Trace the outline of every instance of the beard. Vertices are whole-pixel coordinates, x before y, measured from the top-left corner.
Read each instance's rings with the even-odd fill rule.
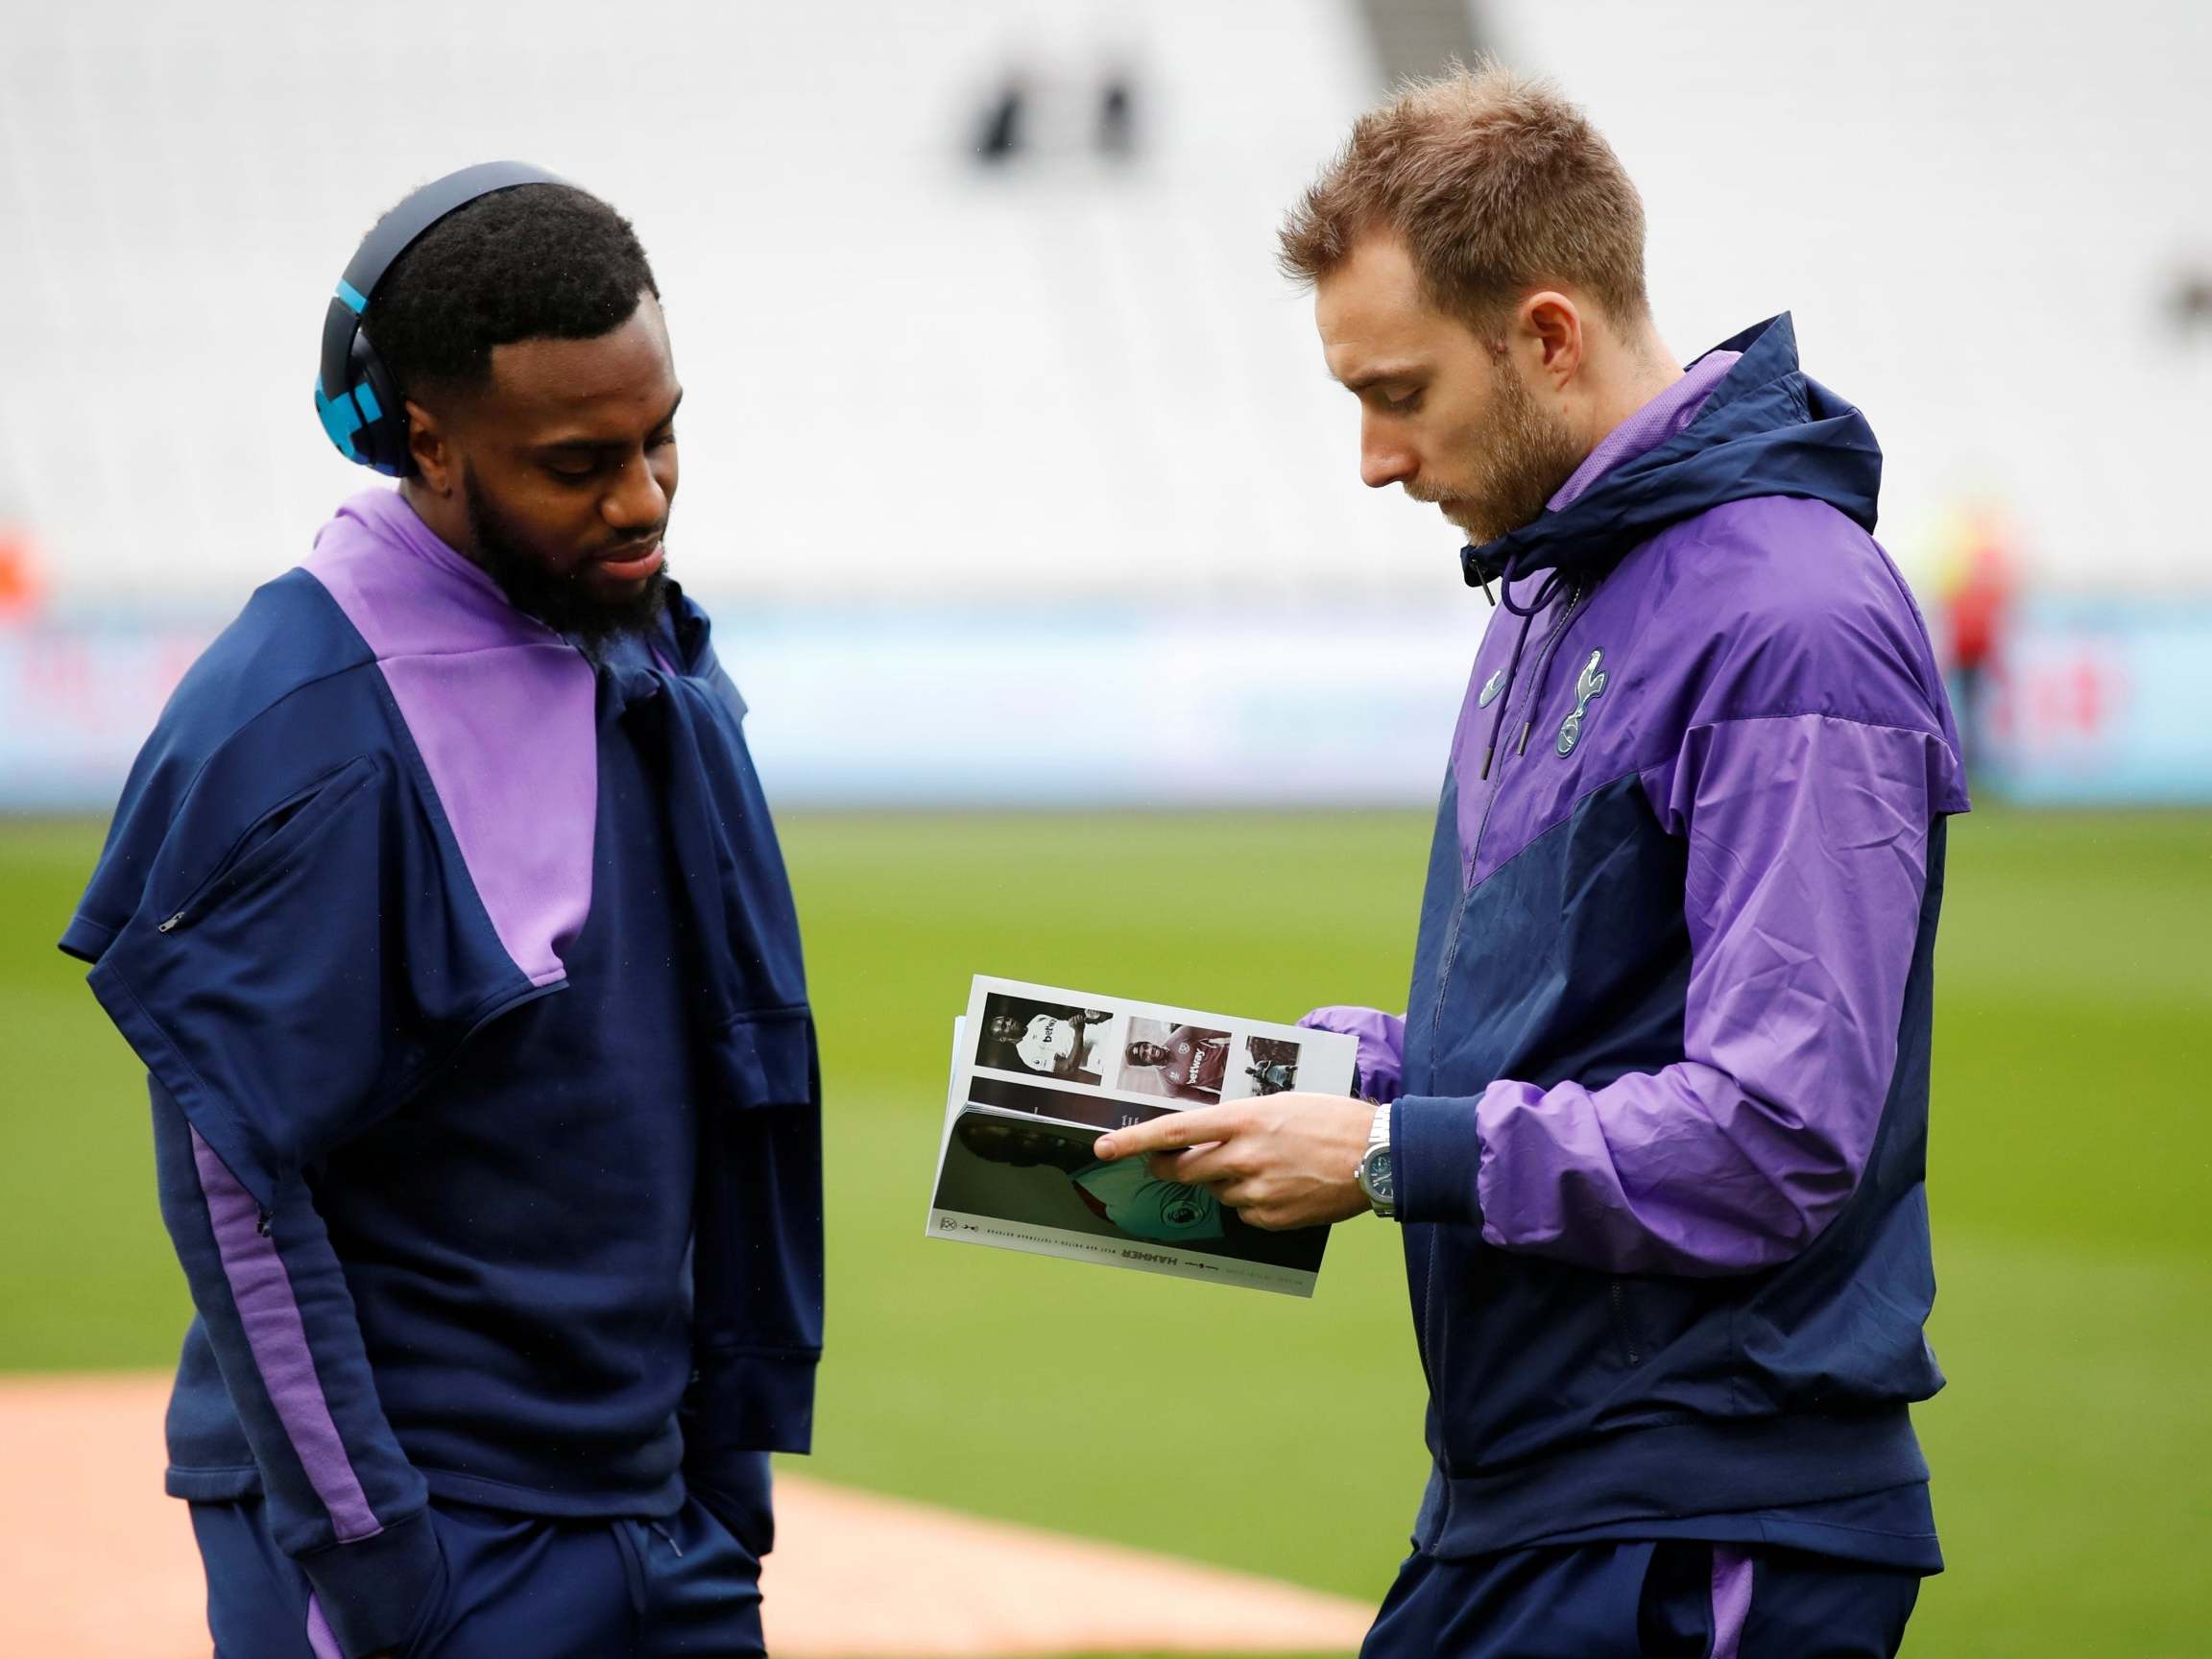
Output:
[[[471,469],[464,469],[462,481],[465,503],[475,548],[474,562],[493,579],[512,605],[572,641],[588,655],[596,657],[607,644],[624,636],[643,635],[665,614],[669,584],[665,561],[635,593],[613,601],[597,597],[577,578],[582,566],[565,573],[554,571],[529,550],[522,536],[480,486]]]
[[[1407,490],[1415,499],[1437,504],[1476,546],[1490,542],[1534,520],[1588,455],[1560,416],[1547,410],[1503,360],[1494,366],[1496,396],[1488,441],[1473,464],[1473,477],[1463,485],[1413,483]]]

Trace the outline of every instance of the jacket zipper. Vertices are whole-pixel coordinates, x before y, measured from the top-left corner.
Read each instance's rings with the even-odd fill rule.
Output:
[[[1504,782],[1504,757],[1500,757],[1496,778],[1478,827],[1478,833],[1469,854],[1458,904],[1455,909],[1439,973],[1439,982],[1431,1018],[1431,1040],[1437,1030],[1456,951],[1456,941],[1467,895],[1471,890],[1482,838]],[[1571,587],[1566,606],[1545,640],[1533,674],[1527,687],[1522,731],[1510,753],[1517,756],[1525,750],[1527,732],[1532,725],[1532,713],[1558,642],[1575,615],[1584,590],[1578,582]]]
[[[1610,1292],[1617,1323],[1628,1362],[1631,1366],[1640,1365],[1641,1358],[1625,1310],[1624,1286],[1619,1278],[1610,1281]]]
[[[1512,753],[1516,757],[1523,755],[1533,724],[1533,713],[1558,644],[1576,614],[1585,591],[1580,583],[1571,585],[1567,603],[1557,623],[1547,636],[1523,709],[1524,717]],[[1503,789],[1503,777],[1501,769],[1499,787],[1493,789],[1484,809],[1469,862],[1469,872],[1461,896],[1471,889],[1474,870],[1491,813]]]
[[[1471,889],[1484,831],[1505,781],[1504,757],[1501,756],[1488,800],[1485,804],[1447,938],[1431,1017],[1431,1050],[1445,1002],[1467,895]],[[1575,615],[1585,591],[1578,581],[1571,586],[1566,605],[1547,637],[1525,693],[1523,730],[1511,753],[1518,755],[1526,749],[1527,733],[1557,644]],[[1433,1344],[1433,1310],[1437,1273],[1437,1234],[1432,1231],[1430,1241],[1430,1270],[1424,1300],[1420,1343],[1424,1358],[1429,1361],[1438,1401],[1446,1397],[1445,1355]],[[1444,1509],[1439,1528],[1449,1527],[1452,1503],[1451,1474],[1447,1466]],[[1446,1450],[1439,1439],[1439,1456]]]

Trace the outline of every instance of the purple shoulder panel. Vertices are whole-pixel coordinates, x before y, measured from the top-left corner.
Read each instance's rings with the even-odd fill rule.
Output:
[[[581,655],[552,631],[514,609],[489,577],[428,530],[397,492],[373,489],[349,499],[319,536],[305,568],[327,589],[373,653],[430,777],[480,900],[503,947],[534,986],[564,979],[563,950],[582,926],[590,903],[597,789],[593,672]]]
[[[1956,755],[1959,741],[1925,623],[1893,563],[1869,535],[1829,505],[1798,497],[1761,497],[1718,506],[1661,537],[1635,557],[1655,552],[1643,586],[1696,594],[1697,604],[1653,605],[1640,612],[1634,650],[1679,664],[1679,684],[1666,711],[1674,733],[1727,720],[1816,714],[1930,733]],[[1965,811],[1963,788],[1951,788],[1938,799],[1937,811]]]
[[[1725,504],[1671,527],[1632,552],[1587,598],[1550,649],[1550,671],[1522,694],[1529,706],[1508,721],[1509,760],[1501,759],[1489,785],[1475,781],[1481,755],[1456,754],[1463,870],[1470,882],[1484,879],[1538,835],[1566,820],[1580,798],[1615,780],[1672,765],[1686,732],[1719,721],[1813,713],[1926,733],[1939,741],[1948,766],[1932,805],[1941,814],[1968,809],[1958,738],[1925,626],[1894,566],[1869,536],[1834,508],[1807,498],[1765,497]],[[1511,639],[1496,627],[1479,661],[1469,707],[1480,694],[1483,675],[1501,670]],[[1560,622],[1564,599],[1533,628],[1531,656]],[[1579,708],[1570,755],[1558,754],[1560,735]],[[1526,726],[1526,751],[1510,747]]]
[[[336,1427],[317,1373],[290,1277],[273,1239],[259,1231],[259,1206],[195,1129],[190,1130],[193,1153],[216,1244],[247,1339],[265,1390],[308,1479],[329,1514],[337,1540],[347,1544],[377,1535],[383,1529],[372,1510]]]

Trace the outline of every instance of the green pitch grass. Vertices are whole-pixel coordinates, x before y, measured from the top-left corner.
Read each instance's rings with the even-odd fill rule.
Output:
[[[1402,1550],[1422,1479],[1419,1378],[1391,1228],[1372,1221],[1339,1228],[1311,1303],[930,1241],[922,1233],[951,1020],[976,970],[1285,1019],[1321,1000],[1402,1004],[1428,824],[1421,814],[1273,817],[795,818],[784,826],[824,1034],[829,1107],[831,1306],[814,1471],[840,1480],[1380,1598]],[[1932,1334],[1952,1386],[1920,1413],[1951,1571],[1927,1588],[1908,1651],[1936,1656],[2184,1655],[2204,1650],[2201,1564],[2212,1557],[2212,816],[2033,817],[1984,812],[1956,824],[1939,968],[1932,1197],[1942,1291]],[[141,1083],[68,962],[50,950],[98,844],[84,826],[0,826],[0,1369],[163,1365],[172,1358],[185,1303],[153,1203]]]

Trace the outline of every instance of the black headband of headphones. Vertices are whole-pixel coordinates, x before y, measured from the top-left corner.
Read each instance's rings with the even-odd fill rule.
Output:
[[[399,406],[397,389],[361,328],[361,318],[382,278],[401,254],[441,218],[483,195],[523,184],[567,184],[567,180],[525,162],[496,161],[469,166],[428,183],[403,200],[371,230],[346,267],[327,310],[323,332],[315,403],[325,433],[345,456],[389,475],[401,476],[407,471],[404,408]]]

